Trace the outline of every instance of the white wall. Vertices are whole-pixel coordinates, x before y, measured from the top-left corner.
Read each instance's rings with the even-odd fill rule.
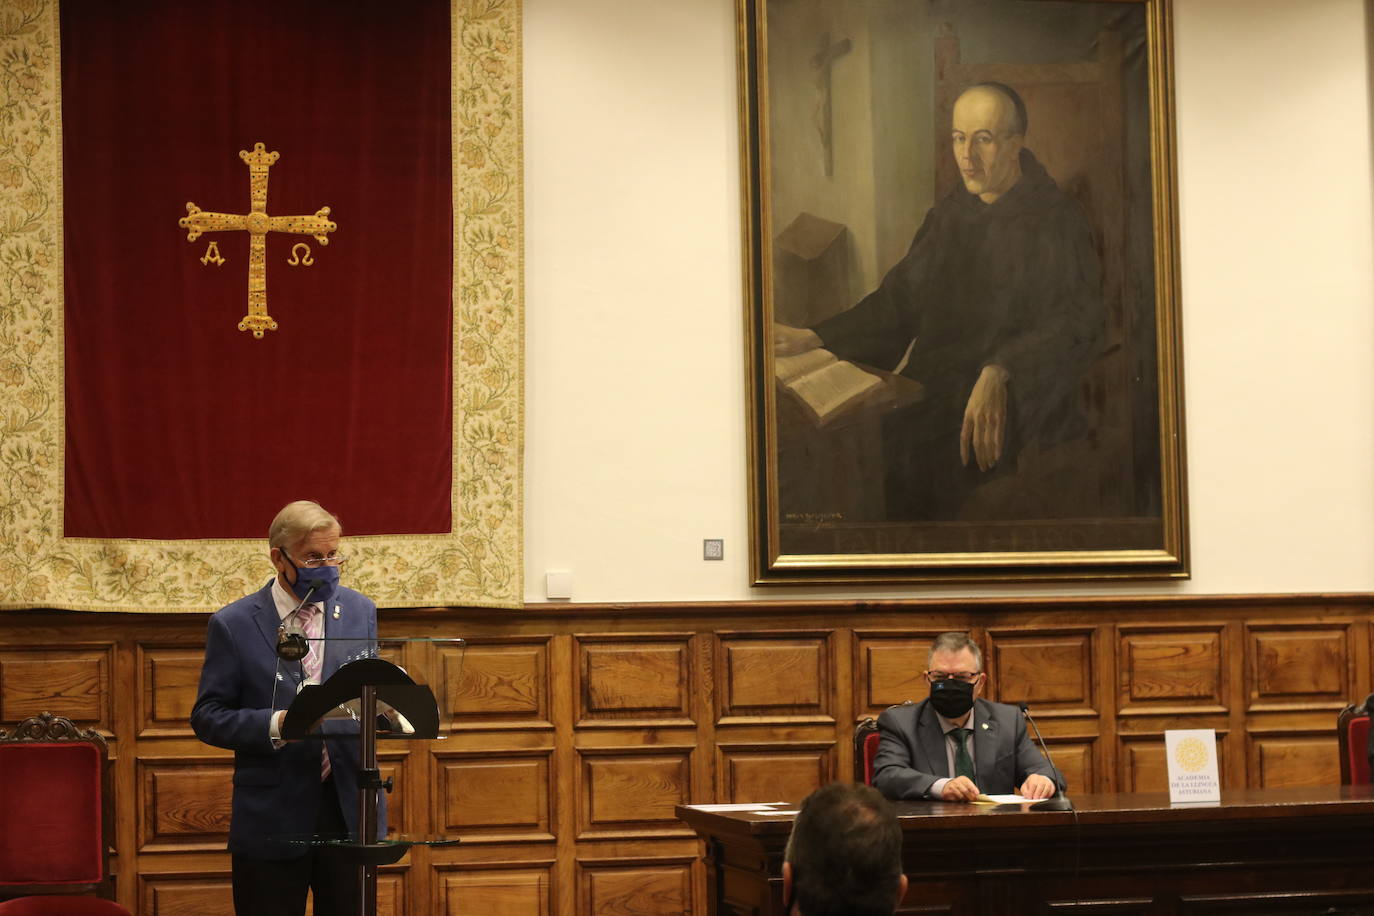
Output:
[[[1374,591],[1374,238],[1371,225],[1370,75],[1364,5],[1358,0],[1175,0],[1176,95],[1188,477],[1193,579],[1184,582],[810,590],[749,587],[744,346],[734,0],[525,0],[527,390],[526,599],[543,601],[545,571],[572,571],[575,601],[599,602],[810,597]],[[702,561],[701,540],[725,538],[725,562]]]

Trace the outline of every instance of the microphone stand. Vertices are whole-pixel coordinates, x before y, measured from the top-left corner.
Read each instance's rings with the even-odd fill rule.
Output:
[[[1028,711],[1028,704],[1024,701],[1017,704],[1028,723],[1032,726],[1043,753],[1055,773],[1056,794],[1048,799],[1037,802],[1030,806],[1031,811],[1074,811],[1073,806],[1070,800],[1059,784],[1060,772],[1054,764],[1048,748],[1033,718]]]

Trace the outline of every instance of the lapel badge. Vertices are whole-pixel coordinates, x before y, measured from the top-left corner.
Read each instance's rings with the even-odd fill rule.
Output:
[[[337,605],[335,605],[333,611],[333,619],[337,620],[340,619],[340,607]]]
[[[981,724],[982,730],[989,730],[989,724],[985,722]],[[335,615],[337,619],[337,608],[336,610]]]

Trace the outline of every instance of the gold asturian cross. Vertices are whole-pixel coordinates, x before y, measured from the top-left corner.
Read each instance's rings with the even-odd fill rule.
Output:
[[[279,159],[279,152],[267,152],[263,143],[257,142],[251,152],[241,150],[238,155],[250,169],[250,212],[246,215],[203,211],[191,201],[186,204],[188,215],[178,220],[178,225],[188,230],[187,240],[193,242],[204,232],[246,230],[250,235],[248,294],[248,313],[237,326],[242,331],[251,330],[255,338],[262,339],[265,330],[276,330],[279,324],[267,313],[266,294],[266,234],[271,231],[311,235],[323,246],[328,244],[328,234],[337,228],[337,224],[329,219],[330,207],[322,207],[314,215],[270,216],[266,213],[269,168]]]

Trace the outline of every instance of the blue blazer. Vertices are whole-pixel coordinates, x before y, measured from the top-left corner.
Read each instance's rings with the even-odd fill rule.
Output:
[[[254,858],[287,859],[303,856],[307,847],[274,839],[287,835],[305,835],[313,832],[321,794],[319,740],[294,741],[275,748],[268,734],[273,709],[289,707],[301,675],[297,663],[287,663],[289,677],[274,692],[278,668],[276,649],[279,620],[271,584],[219,610],[210,618],[197,700],[191,715],[192,728],[203,742],[235,751],[229,851]],[[376,640],[376,605],[357,591],[341,587],[324,608],[325,638]],[[326,739],[335,786],[350,834],[357,837],[359,745],[357,738]],[[325,680],[340,667],[342,659],[327,647],[320,679]],[[379,837],[386,834],[385,793],[379,803]]]
[[[945,739],[935,712],[926,699],[916,703],[906,703],[886,709],[878,719],[880,738],[878,751],[874,759],[874,784],[884,796],[894,800],[930,798],[930,789],[938,779],[954,776],[949,766]],[[1049,763],[1028,737],[1024,718],[1017,707],[980,699],[975,700],[973,753],[976,785],[984,794],[1012,794],[1032,772],[1046,776],[1062,790],[1066,788],[1065,780]]]

